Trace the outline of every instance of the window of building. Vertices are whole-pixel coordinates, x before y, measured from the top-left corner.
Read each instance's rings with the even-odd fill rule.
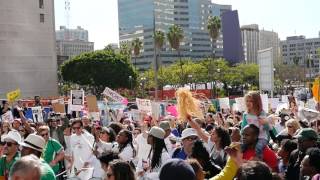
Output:
[[[43,9],[44,7],[44,0],[39,0],[39,8]]]
[[[45,19],[44,14],[40,14],[40,22],[43,23],[44,23]]]

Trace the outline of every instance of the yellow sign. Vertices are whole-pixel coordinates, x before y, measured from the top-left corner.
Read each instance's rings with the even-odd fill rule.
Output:
[[[7,98],[9,102],[13,102],[14,101],[21,96],[21,92],[20,89],[16,89],[18,90],[12,91],[7,93]]]
[[[320,87],[320,78],[316,78],[313,84],[312,91],[314,99],[318,102],[320,102],[320,91],[319,93]]]

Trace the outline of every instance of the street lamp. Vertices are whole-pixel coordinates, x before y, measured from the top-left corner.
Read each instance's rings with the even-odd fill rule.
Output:
[[[192,90],[192,74],[189,74],[188,77],[190,84],[190,90]]]
[[[129,76],[130,89],[132,92],[132,76]]]
[[[145,81],[146,83],[146,78],[144,77],[141,78],[142,94],[144,98],[145,94],[144,91]]]

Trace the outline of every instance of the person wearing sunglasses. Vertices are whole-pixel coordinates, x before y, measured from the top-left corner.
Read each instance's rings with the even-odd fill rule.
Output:
[[[181,138],[182,142],[182,146],[181,148],[177,148],[173,153],[172,158],[176,158],[183,159],[183,160],[187,159],[188,156],[189,158],[192,152],[193,143],[197,140],[198,140],[198,136],[196,130],[192,128],[186,128],[186,129],[182,131],[182,136]]]
[[[21,143],[21,137],[19,133],[15,131],[10,131],[7,135],[3,136],[2,143],[4,146],[4,155],[1,157],[0,162],[0,176],[4,176],[6,180],[8,178],[10,170],[12,166],[16,161],[20,159],[19,146],[20,141]]]
[[[45,147],[44,148],[42,156],[45,161],[51,166],[55,173],[56,174],[58,174],[62,169],[62,160],[63,160],[65,155],[63,146],[56,140],[50,137],[50,130],[48,126],[40,126],[38,131],[38,135],[39,135],[45,139],[46,143]]]

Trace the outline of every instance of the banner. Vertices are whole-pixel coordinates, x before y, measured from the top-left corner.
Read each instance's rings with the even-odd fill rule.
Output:
[[[8,111],[1,116],[2,121],[14,122],[13,121],[13,116],[11,111]]]
[[[43,116],[41,106],[36,106],[38,107],[31,107],[32,111],[33,118],[33,122],[35,123],[39,122],[43,122]]]
[[[84,91],[82,90],[71,90],[71,103],[70,110],[73,111],[81,111],[84,104]]]
[[[238,109],[238,111],[242,112],[247,110],[246,107],[245,98],[243,97],[239,97],[241,98],[235,98],[236,106]]]
[[[90,112],[99,112],[99,110],[97,104],[97,100],[96,96],[92,95],[91,96],[87,96],[86,99],[89,113]]]
[[[220,109],[230,109],[230,107],[229,98],[227,97],[225,98],[219,98],[219,101]]]
[[[268,95],[266,94],[260,94],[261,99],[262,103],[262,107],[265,112],[268,113],[269,113],[269,102]]]
[[[108,97],[117,102],[125,102],[125,98],[116,92],[111,89],[107,87],[106,87],[102,94],[106,95]]]
[[[146,113],[152,113],[152,108],[151,101],[147,99],[144,99],[136,98],[136,102],[139,110]]]
[[[20,89],[19,89],[12,91],[7,93],[6,97],[7,95],[7,100],[10,102],[12,102],[19,98],[21,96],[21,92]]]

